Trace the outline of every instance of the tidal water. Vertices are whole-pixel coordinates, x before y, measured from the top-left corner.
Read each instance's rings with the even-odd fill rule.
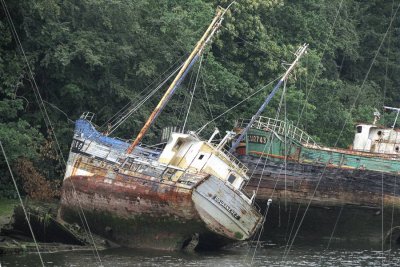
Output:
[[[400,250],[384,251],[385,252],[366,249],[340,249],[325,250],[319,247],[301,246],[303,247],[293,247],[286,257],[284,257],[285,247],[272,247],[258,248],[254,255],[254,249],[243,248],[233,248],[216,252],[171,252],[144,250],[124,249],[112,249],[99,252],[102,265],[106,267],[110,266],[114,267],[125,266],[252,266],[367,266],[400,266]],[[100,266],[100,262],[94,255],[93,251],[84,251],[82,252],[67,252],[46,254],[42,254],[45,266]],[[0,256],[0,261],[1,267],[12,266],[41,266],[39,259],[37,254],[24,254],[26,255],[6,256]]]

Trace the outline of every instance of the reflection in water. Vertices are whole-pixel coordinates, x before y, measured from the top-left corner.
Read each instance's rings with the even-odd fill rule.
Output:
[[[366,250],[338,249],[326,251],[317,247],[294,247],[287,258],[283,261],[284,248],[280,247],[270,247],[266,248],[259,248],[253,260],[253,266],[400,266],[400,250],[386,251],[383,255],[380,251]],[[115,267],[124,266],[249,266],[252,260],[253,252],[245,248],[232,248],[232,249],[215,252],[190,253],[180,252],[171,252],[144,250],[122,249],[113,249],[100,252],[101,259],[104,267],[111,266]],[[61,253],[43,254],[43,258],[46,266],[100,266],[98,262],[91,251],[85,251],[83,252],[67,252]],[[27,254],[26,255],[8,256],[0,257],[0,262],[2,267],[15,266],[41,266],[36,254]]]

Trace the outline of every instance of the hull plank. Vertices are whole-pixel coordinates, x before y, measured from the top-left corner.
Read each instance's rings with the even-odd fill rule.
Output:
[[[207,231],[199,217],[191,201],[191,190],[184,192],[172,186],[161,186],[155,182],[150,186],[144,184],[138,180],[132,179],[124,181],[122,176],[111,182],[99,176],[90,177],[84,176],[69,177],[64,182],[60,215],[65,221],[80,223],[79,212],[81,206],[92,231],[124,246],[173,250],[181,248],[186,240],[190,239],[194,233],[203,233]]]
[[[271,159],[262,159],[257,167],[258,158],[248,156],[241,159],[248,164],[254,174],[246,189],[250,192],[258,189],[257,199],[261,200],[274,199],[281,199],[285,198],[287,202],[300,203],[307,203],[313,198],[312,205],[321,206],[339,206],[344,205],[371,208],[380,208],[382,204],[382,194],[383,196],[383,206],[390,207],[400,208],[400,186],[396,185],[400,182],[400,177],[394,174],[384,173],[374,171],[336,168],[327,168],[320,166],[287,162],[285,175],[285,166],[283,162]]]

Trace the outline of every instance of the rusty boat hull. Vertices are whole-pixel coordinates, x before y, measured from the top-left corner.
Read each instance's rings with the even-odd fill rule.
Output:
[[[91,231],[107,239],[123,246],[137,248],[147,248],[167,250],[181,250],[192,241],[195,235],[199,235],[199,241],[198,248],[217,248],[227,244],[232,241],[211,233],[200,218],[191,199],[191,189],[175,187],[169,184],[164,184],[148,179],[136,177],[126,177],[119,175],[111,183],[107,178],[100,176],[73,176],[66,179],[63,185],[61,205],[59,215],[62,219],[70,223],[76,223],[85,228],[85,220]]]
[[[391,155],[332,148],[322,147],[315,143],[304,131],[285,122],[270,118],[260,117],[249,131],[246,139],[237,150],[240,160],[248,167],[251,178],[245,189],[249,192],[257,191],[257,201],[260,206],[266,206],[268,199],[272,199],[272,205],[266,218],[264,239],[271,239],[279,243],[284,243],[298,230],[297,236],[303,239],[329,240],[341,243],[356,243],[375,246],[379,248],[383,243],[390,244],[400,244],[400,191],[399,182],[400,158],[396,155]]]
[[[98,132],[90,122],[84,119],[76,121],[76,128],[68,159],[62,190],[59,219],[89,229],[94,233],[122,246],[137,248],[146,248],[168,250],[178,250],[187,248],[206,249],[216,249],[228,244],[250,238],[257,230],[261,224],[261,215],[254,206],[251,200],[242,191],[234,187],[242,180],[232,174],[231,166],[226,165],[231,182],[217,177],[218,172],[205,172],[199,171],[191,166],[179,166],[169,163],[160,162],[160,151],[142,146],[137,147],[133,153],[125,153],[129,143],[108,137]],[[219,158],[198,156],[199,152],[186,152],[184,142],[193,142],[199,147],[209,146],[195,137],[179,134],[180,151],[186,155],[192,153],[194,158],[207,159],[203,165]],[[168,153],[168,145],[173,149],[169,150],[175,153],[177,145],[169,143],[163,151]],[[200,194],[207,195],[203,200],[198,198]],[[221,155],[222,151],[216,151],[216,155]],[[209,198],[208,195],[217,197],[218,201],[214,198]],[[223,165],[224,161],[216,161]],[[186,161],[180,159],[181,164]],[[189,148],[196,146],[190,144]],[[222,168],[219,164],[216,168]]]
[[[266,207],[268,199],[273,199],[264,227],[263,240],[270,240],[279,244],[285,244],[295,232],[299,228],[297,239],[306,242],[314,241],[323,242],[330,240],[331,244],[353,244],[380,248],[382,243],[388,245],[400,245],[400,189],[398,185],[400,181],[399,175],[367,170],[345,169],[293,162],[276,159],[261,159],[255,156],[241,156],[242,161],[245,162],[253,176],[246,188],[250,192],[258,190],[256,201],[261,207]],[[303,221],[300,228],[299,224],[304,216]]]

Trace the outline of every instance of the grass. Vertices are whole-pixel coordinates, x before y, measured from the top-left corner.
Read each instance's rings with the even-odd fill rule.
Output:
[[[0,217],[7,216],[11,216],[13,212],[14,208],[18,203],[19,205],[19,201],[15,199],[0,199]]]

